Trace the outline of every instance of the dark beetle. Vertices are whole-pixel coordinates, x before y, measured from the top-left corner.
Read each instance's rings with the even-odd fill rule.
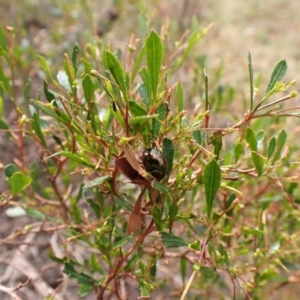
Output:
[[[145,168],[146,171],[159,181],[163,179],[166,175],[167,169],[166,161],[162,152],[154,148],[151,148],[144,151],[142,157],[142,163]]]

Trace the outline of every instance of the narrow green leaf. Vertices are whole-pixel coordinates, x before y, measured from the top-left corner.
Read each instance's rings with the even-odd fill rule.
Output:
[[[268,161],[272,156],[276,147],[276,138],[273,136],[270,141],[269,143],[268,150]]]
[[[34,208],[29,208],[25,210],[27,211],[26,212],[27,216],[40,220],[44,220],[45,218],[45,214],[44,214],[36,209]]]
[[[145,87],[147,95],[147,99],[149,100],[144,99],[144,101],[147,106],[147,108],[153,104],[152,87],[150,75],[149,70],[145,68],[142,68],[140,71],[140,75],[143,81],[143,83]]]
[[[6,51],[7,49],[7,45],[5,32],[2,26],[0,26],[0,48],[2,48]]]
[[[10,84],[10,80],[9,77],[5,76],[1,63],[0,65],[0,90],[2,89],[10,96],[12,96],[11,88]]]
[[[196,131],[192,131],[192,135],[193,139],[197,142],[197,144],[201,145],[202,143],[202,135],[200,130],[194,130]]]
[[[154,180],[153,182],[152,180],[151,186],[158,191],[163,193],[167,193],[170,192],[169,188],[163,184],[159,182]]]
[[[160,105],[156,111],[156,114],[158,114],[158,118],[157,119],[153,119],[152,126],[152,136],[154,139],[157,138],[158,135],[161,127],[161,123],[164,119],[166,114],[166,109],[165,104]]]
[[[172,140],[166,137],[163,140],[163,144],[162,148],[164,156],[166,160],[167,166],[167,176],[169,177],[170,174],[173,166],[173,161],[175,148],[173,143]]]
[[[99,177],[95,179],[90,181],[83,186],[83,189],[89,188],[93,188],[93,187],[101,185],[102,183],[110,179],[111,177],[110,175],[106,175],[106,176]]]
[[[145,45],[143,45],[138,54],[135,60],[134,59],[134,64],[132,74],[132,79],[134,79],[140,67],[141,63],[146,51],[146,49]]]
[[[2,96],[0,94],[0,119],[2,119],[4,110],[4,101]]]
[[[254,151],[251,152],[252,160],[253,162],[256,170],[258,174],[259,177],[262,174],[264,165],[264,158],[256,152]]]
[[[83,79],[82,82],[82,87],[84,92],[84,96],[87,102],[90,103],[91,100],[95,97],[94,94],[96,89],[96,85],[95,84],[92,80],[88,74],[86,74]]]
[[[157,205],[154,205],[153,210],[152,208],[152,213],[153,219],[158,230],[159,231],[163,230],[162,229],[161,223],[162,215],[161,211]]]
[[[286,130],[282,129],[279,134],[277,140],[276,147],[276,151],[272,160],[272,164],[274,164],[279,158],[283,148],[287,138]]]
[[[72,65],[74,70],[75,76],[77,72],[77,67],[78,67],[77,63],[79,51],[80,50],[78,44],[75,44],[74,48],[73,46],[72,59]]]
[[[48,102],[50,103],[51,101],[55,99],[55,95],[51,92],[50,92],[48,88],[48,84],[46,80],[44,80],[43,89],[44,89],[44,93]]]
[[[59,109],[54,109],[55,106],[57,108],[57,105],[54,104],[53,106],[49,104],[46,104],[40,101],[36,100],[32,100],[32,103],[34,103],[34,105],[44,113],[47,115],[52,117],[57,120],[61,121],[65,123],[70,123],[70,116],[66,113],[61,110],[59,111],[57,110]]]
[[[121,247],[127,243],[132,237],[133,236],[129,235],[121,239],[114,243],[112,247],[114,248],[112,249],[116,249]]]
[[[180,272],[183,284],[185,281],[186,275],[187,259],[185,257],[181,257],[180,260]]]
[[[149,120],[157,118],[159,116],[156,114],[152,114],[154,115],[148,115],[136,117],[133,117],[129,119],[129,124],[132,126],[142,126]]]
[[[215,159],[212,159],[205,167],[203,179],[204,183],[206,199],[207,209],[207,214],[208,218],[212,218],[211,217],[212,206],[216,195],[221,183],[221,171],[219,166]]]
[[[105,50],[104,55],[104,62],[105,66],[110,72],[114,78],[119,87],[122,92],[123,96],[127,102],[127,90],[124,72],[120,63],[117,58],[114,54],[107,50]]]
[[[78,289],[78,293],[80,297],[84,297],[88,295],[89,294],[94,290],[94,285],[90,284],[89,285],[81,284]]]
[[[6,122],[1,119],[0,120],[0,130],[9,130],[9,127]]]
[[[201,266],[200,269],[201,275],[202,273],[203,278],[208,279],[212,279],[216,277],[217,276],[217,272],[211,267]]]
[[[94,212],[96,216],[96,218],[99,218],[100,216],[100,209],[99,204],[94,201],[93,199],[88,199],[86,200],[89,205]]]
[[[18,172],[19,169],[18,168],[15,164],[7,164],[4,169],[5,176],[7,177],[11,177],[14,173]]]
[[[78,283],[83,284],[91,284],[96,281],[90,276],[84,273],[80,273],[76,271],[74,267],[74,263],[65,262],[64,268],[63,272],[68,275],[68,277],[76,279]]]
[[[250,150],[255,151],[257,150],[257,141],[256,136],[252,129],[249,127],[247,127],[246,130],[245,137],[250,149]]]
[[[71,152],[65,151],[59,151],[61,152],[57,152],[47,157],[46,159],[48,159],[52,157],[60,155],[61,156],[69,158],[74,161],[79,163],[79,164],[87,167],[94,168],[95,166],[87,162],[83,159],[81,158],[77,155]]]
[[[139,287],[141,294],[141,296],[137,298],[146,299],[144,298],[149,298],[150,296],[150,291],[148,286],[146,282],[142,281],[139,282]]]
[[[169,231],[171,234],[172,230],[173,224],[178,213],[178,207],[176,203],[172,203],[169,208]]]
[[[248,52],[248,68],[249,72],[250,88],[250,113],[253,109],[254,94],[253,77],[253,72],[252,61],[251,54],[252,53]]]
[[[157,97],[157,87],[158,87],[160,71],[163,59],[163,47],[161,39],[159,35],[153,31],[149,34],[149,35],[146,40],[147,65],[149,70],[152,90],[152,98],[154,102],[155,103],[156,103]]]
[[[237,163],[244,151],[244,147],[243,147],[242,143],[237,143],[234,148],[235,162]]]
[[[48,65],[47,61],[44,57],[37,55],[39,56],[37,56],[41,67],[46,74],[51,80],[52,78],[52,76],[51,71]]]
[[[137,117],[138,116],[145,116],[147,115],[147,111],[139,104],[138,103],[133,101],[129,101],[129,106],[130,112],[131,112],[133,116]]]
[[[9,179],[10,188],[13,195],[16,195],[25,189],[29,186],[31,182],[31,178],[20,172],[16,172],[12,174],[12,175]]]
[[[165,248],[173,248],[185,246],[188,246],[189,242],[185,240],[180,237],[165,232],[161,232],[162,240],[163,243]]]
[[[178,113],[180,113],[183,109],[184,95],[182,86],[180,82],[178,82],[176,89],[177,97],[177,101]]]
[[[137,89],[138,92],[142,98],[144,103],[148,109],[149,103],[149,98],[147,90],[145,84],[143,83],[144,84],[139,84],[138,88]]]
[[[44,135],[41,128],[40,123],[40,121],[38,113],[34,113],[33,116],[33,120],[31,124],[33,130],[39,138],[42,144],[45,148],[47,148],[46,139],[45,141]]]
[[[217,159],[219,158],[219,154],[222,148],[223,143],[222,142],[222,132],[220,131],[215,131],[211,137],[210,138],[211,142],[214,147],[214,154],[216,155]]]
[[[266,96],[274,87],[276,82],[281,80],[284,76],[286,74],[287,68],[287,64],[285,59],[283,59],[277,63],[273,71],[267,88],[264,95]]]

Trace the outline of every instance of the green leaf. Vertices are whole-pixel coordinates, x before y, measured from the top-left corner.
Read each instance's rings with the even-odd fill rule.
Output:
[[[251,152],[252,160],[253,162],[256,170],[258,174],[259,177],[262,174],[264,165],[264,158],[256,152],[254,151]]]
[[[74,48],[73,46],[72,59],[72,65],[74,70],[75,76],[77,72],[77,62],[79,51],[80,50],[77,44],[75,44]]]
[[[165,104],[160,105],[156,111],[156,112],[158,115],[158,119],[154,119],[152,125],[152,134],[153,138],[157,138],[158,135],[160,130],[161,124],[161,123],[164,119],[165,118],[166,110]]]
[[[84,297],[88,295],[88,294],[94,290],[94,286],[91,284],[89,285],[80,285],[79,290],[78,288],[78,293],[80,297]]]
[[[268,150],[268,161],[272,156],[276,147],[276,138],[273,136],[270,141],[269,143]]]
[[[114,248],[112,249],[116,249],[121,247],[127,243],[132,237],[133,236],[129,235],[121,239],[114,243],[112,247]]]
[[[134,59],[134,63],[132,75],[132,79],[134,79],[139,69],[143,58],[145,54],[146,49],[145,45],[143,45],[138,54],[135,60]]]
[[[221,150],[222,146],[222,132],[220,131],[215,131],[211,137],[210,138],[211,142],[214,147],[214,154],[216,155],[217,159],[219,158],[219,154]]]
[[[201,145],[202,143],[202,135],[200,130],[194,130],[196,131],[192,131],[192,136],[194,140],[195,140],[197,144]]]
[[[83,79],[82,82],[82,87],[84,92],[84,96],[88,104],[94,98],[94,94],[96,89],[96,85],[95,84],[92,80],[88,74],[86,74]]]
[[[155,204],[152,210],[152,213],[153,219],[158,230],[159,231],[163,230],[162,229],[161,222],[162,217],[162,213],[158,206],[156,205]]]
[[[141,97],[142,97],[143,101],[147,108],[148,108],[149,104],[149,97],[145,84],[143,83],[144,84],[139,84],[137,90]]]
[[[146,90],[147,98],[148,99],[143,98],[145,103],[147,106],[147,108],[153,104],[152,89],[150,74],[149,70],[145,68],[142,68],[140,71],[140,75],[143,81],[144,86]]]
[[[44,113],[49,116],[53,117],[54,119],[62,121],[59,114],[58,114],[56,110],[54,110],[53,106],[51,104],[45,105],[46,104],[42,102],[37,100],[32,100],[32,104],[33,102],[35,106],[36,107],[42,111]]]
[[[51,71],[48,65],[47,61],[44,57],[37,55],[39,56],[37,56],[41,67],[46,74],[51,80],[52,78],[52,76]]]
[[[6,51],[7,49],[7,45],[5,32],[2,26],[0,26],[0,48],[2,48]]]
[[[6,177],[11,177],[14,173],[18,172],[19,169],[18,168],[15,164],[7,164],[4,169],[4,174],[5,172]]]
[[[167,176],[169,177],[170,174],[173,166],[173,161],[175,148],[173,143],[172,140],[166,137],[163,140],[163,147],[162,145],[163,154],[166,160],[167,166]]]
[[[83,189],[89,188],[93,188],[93,187],[101,185],[102,183],[110,179],[112,177],[109,175],[105,175],[107,176],[103,176],[90,181],[83,186]]]
[[[23,174],[20,172],[16,172],[12,174],[12,175],[9,179],[10,189],[13,195],[16,195],[25,189],[30,185],[32,179],[24,174]]]
[[[234,148],[235,162],[237,163],[239,159],[243,153],[244,152],[244,148],[242,144],[243,143],[237,143]]]
[[[43,87],[45,96],[49,103],[51,103],[51,101],[55,99],[55,95],[48,90],[48,84],[46,80],[44,80],[44,82]]]
[[[2,119],[4,110],[4,101],[2,96],[0,94],[0,119]]]
[[[177,101],[178,113],[180,113],[183,109],[183,96],[184,98],[183,90],[182,86],[180,82],[178,82],[176,90],[177,96]]]
[[[188,246],[189,242],[179,237],[172,234],[170,234],[165,232],[161,232],[162,240],[163,243],[165,248],[173,248],[177,247]]]
[[[249,71],[250,87],[250,113],[253,109],[254,92],[253,79],[253,75],[252,60],[250,52],[248,52],[248,67]]]
[[[133,101],[129,101],[129,106],[130,112],[131,112],[133,116],[137,117],[138,116],[143,116],[147,115],[147,111],[139,104],[138,103]]]
[[[39,138],[42,144],[46,149],[47,147],[47,146],[43,133],[41,129],[39,116],[38,113],[34,113],[33,115],[32,128],[33,130]]]
[[[287,135],[284,129],[282,129],[278,136],[276,146],[276,151],[272,160],[272,164],[274,164],[279,158],[285,143],[287,138]]]
[[[6,122],[1,119],[0,120],[0,130],[9,130],[9,126],[6,124]]]
[[[207,209],[207,214],[208,218],[212,218],[211,217],[212,206],[217,192],[220,186],[221,182],[221,171],[219,166],[215,159],[212,159],[205,167],[203,178],[205,190]]]
[[[284,76],[286,74],[287,68],[287,64],[285,59],[283,59],[277,63],[273,71],[267,88],[264,95],[265,96],[271,92],[274,87],[276,82],[280,81]]]
[[[209,267],[201,266],[200,269],[201,275],[202,273],[203,278],[208,279],[212,279],[216,277],[217,275],[216,271],[211,267]]]
[[[154,180],[153,182],[152,180],[151,186],[158,191],[163,193],[167,193],[170,192],[169,188],[163,184],[159,182]]]
[[[64,268],[63,272],[68,275],[68,277],[76,279],[78,283],[87,285],[90,284],[95,283],[95,280],[90,276],[84,273],[80,273],[76,271],[74,267],[74,263],[68,263],[68,262],[64,264]]]
[[[149,298],[150,296],[150,292],[153,288],[152,284],[142,281],[140,281],[139,284],[139,288],[141,292],[141,296],[137,298],[141,298],[141,299],[145,298]]]
[[[147,115],[136,117],[131,117],[129,120],[129,124],[132,126],[143,126],[148,120],[157,118],[159,116],[156,114],[152,114],[154,115]],[[142,129],[144,128],[139,128]]]
[[[171,234],[172,230],[173,223],[178,213],[178,207],[176,203],[172,203],[169,208],[169,231]]]
[[[149,70],[150,77],[152,90],[152,98],[154,102],[155,104],[157,100],[157,87],[158,87],[160,71],[163,59],[163,47],[162,42],[160,37],[156,32],[152,31],[149,35],[146,40],[147,65]]]
[[[2,89],[10,96],[12,96],[11,88],[10,84],[10,80],[9,77],[5,76],[1,63],[0,65],[0,90]]]
[[[57,152],[45,158],[48,159],[52,157],[60,155],[61,156],[69,158],[74,161],[79,163],[80,164],[84,166],[89,167],[94,169],[95,166],[87,162],[81,158],[77,155],[71,152],[65,151],[59,151],[61,152]]]
[[[252,129],[249,127],[247,127],[246,130],[245,137],[250,149],[250,150],[255,151],[257,150],[257,141],[256,136]]]
[[[105,50],[104,55],[104,62],[105,66],[110,72],[114,78],[116,82],[120,88],[125,99],[127,102],[127,90],[124,72],[120,63],[117,58],[114,54],[107,50]]]
[[[40,220],[44,220],[45,218],[45,214],[44,214],[36,209],[34,208],[28,208],[30,209],[26,209],[26,214],[30,217]]]
[[[187,259],[185,257],[181,257],[180,260],[180,273],[182,278],[182,282],[185,282],[186,275]]]
[[[87,202],[94,212],[97,218],[101,217],[100,216],[100,209],[99,204],[94,202],[94,200],[90,199],[85,200],[87,201]]]

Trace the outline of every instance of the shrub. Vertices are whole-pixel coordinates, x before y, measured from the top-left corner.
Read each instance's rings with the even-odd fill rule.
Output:
[[[89,45],[83,51],[76,44],[70,57],[66,54],[63,66],[55,78],[46,58],[39,56],[38,60],[45,75],[43,94],[39,94],[25,106],[14,105],[19,115],[16,132],[1,119],[1,128],[15,144],[20,154],[24,153],[24,137],[29,138],[40,156],[40,161],[27,161],[20,155],[18,164],[11,162],[4,169],[10,191],[2,195],[1,206],[6,208],[10,205],[22,208],[21,212],[43,222],[31,222],[15,236],[22,236],[33,232],[44,233],[56,232],[60,241],[49,248],[49,256],[54,262],[63,265],[63,272],[78,282],[80,296],[94,291],[99,299],[107,299],[113,295],[117,299],[134,298],[138,289],[140,297],[155,297],[160,295],[167,299],[196,299],[201,296],[211,299],[226,295],[234,299],[243,293],[246,298],[261,299],[268,293],[272,282],[287,281],[287,273],[297,254],[293,252],[299,244],[297,227],[299,223],[298,201],[295,197],[298,186],[297,164],[294,149],[285,146],[289,136],[279,121],[280,117],[299,116],[293,113],[295,108],[283,109],[281,105],[298,94],[294,91],[286,92],[294,83],[286,84],[282,81],[287,69],[286,61],[281,59],[275,67],[263,95],[259,100],[253,77],[251,56],[248,52],[249,78],[249,93],[246,112],[235,124],[226,126],[219,119],[221,98],[219,89],[210,90],[210,83],[205,67],[201,69],[203,82],[197,89],[200,94],[197,104],[187,98],[184,84],[176,80],[176,71],[182,67],[195,45],[207,32],[196,30],[178,44],[172,55],[166,46],[165,35],[151,31],[141,43],[133,38],[125,54],[108,45]],[[3,32],[1,38],[1,57],[9,65],[13,63]],[[10,96],[9,76],[0,72],[1,89]],[[279,93],[286,93],[281,98],[272,99]]]

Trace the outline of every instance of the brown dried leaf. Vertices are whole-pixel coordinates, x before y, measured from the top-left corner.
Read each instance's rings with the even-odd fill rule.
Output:
[[[135,180],[141,179],[141,177],[138,172],[134,169],[128,161],[126,157],[120,157],[122,158],[118,158],[115,162],[115,164],[119,171],[132,181]]]
[[[123,146],[123,151],[125,152],[125,156],[127,160],[133,169],[137,171],[141,176],[146,178],[147,174],[147,173],[138,160],[136,154],[133,150],[129,144]]]
[[[127,228],[127,234],[130,234],[139,231],[141,228],[142,224],[141,205],[143,196],[145,192],[146,188],[144,188],[140,194],[138,198],[130,215]]]

